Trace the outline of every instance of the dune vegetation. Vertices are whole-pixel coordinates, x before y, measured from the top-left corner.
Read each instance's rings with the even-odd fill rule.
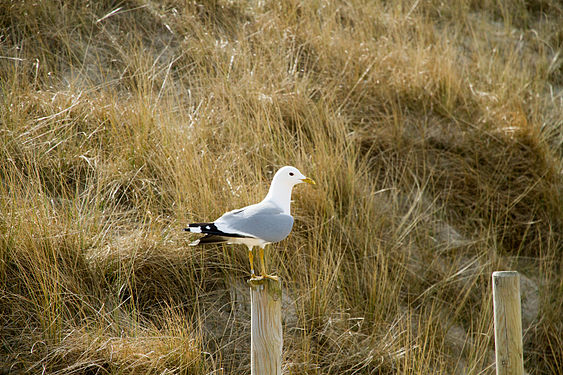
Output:
[[[14,0],[0,2],[0,374],[249,374],[250,327],[247,254],[244,246],[189,247],[195,236],[181,231],[188,222],[207,220],[262,199],[277,168],[292,164],[318,183],[293,189],[295,226],[288,239],[267,248],[268,268],[284,280],[284,374],[495,374],[491,279],[494,270],[518,270],[522,277],[525,369],[531,374],[563,374],[563,5],[558,0],[349,1],[106,0],[98,1]]]

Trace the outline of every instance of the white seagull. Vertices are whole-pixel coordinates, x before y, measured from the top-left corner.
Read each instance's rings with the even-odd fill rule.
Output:
[[[259,253],[261,264],[261,278],[276,278],[266,273],[264,262],[264,249],[265,245],[283,240],[288,236],[292,228],[294,220],[290,213],[291,195],[294,186],[301,183],[316,184],[313,180],[303,175],[296,167],[286,166],[278,170],[273,179],[268,194],[261,202],[243,208],[230,211],[224,214],[213,222],[189,224],[185,231],[205,234],[205,236],[191,243],[190,245],[223,243],[232,244],[245,244],[248,248],[248,253],[251,269],[251,277],[255,278],[253,262],[253,246],[259,246]]]

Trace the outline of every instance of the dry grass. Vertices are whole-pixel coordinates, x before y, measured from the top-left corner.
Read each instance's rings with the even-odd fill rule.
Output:
[[[555,0],[522,1],[277,2],[179,1],[20,1],[0,4],[0,304],[0,371],[61,374],[182,373],[249,373],[248,267],[245,250],[229,247],[192,248],[181,228],[189,221],[205,220],[263,197],[273,172],[281,165],[293,164],[318,181],[315,189],[298,187],[294,193],[295,228],[288,239],[269,248],[269,267],[284,279],[284,369],[289,374],[494,374],[490,275],[493,270],[517,269],[534,288],[524,290],[538,300],[525,324],[525,365],[530,374],[563,373],[563,263],[563,96],[563,7]]]

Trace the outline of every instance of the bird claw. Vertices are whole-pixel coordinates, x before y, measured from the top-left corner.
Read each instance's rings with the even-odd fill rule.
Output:
[[[258,281],[266,279],[269,279],[275,281],[279,281],[279,277],[278,276],[270,275],[267,274],[258,276],[251,274],[251,276],[250,280],[253,281]]]

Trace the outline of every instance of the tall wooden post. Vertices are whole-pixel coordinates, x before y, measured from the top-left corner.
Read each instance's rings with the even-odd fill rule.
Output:
[[[281,304],[282,298],[281,280],[263,279],[250,279],[248,282],[250,286],[251,304],[251,375],[281,375],[282,353],[283,338],[282,333]]]
[[[492,273],[494,316],[496,367],[496,375],[520,375],[524,374],[523,361],[522,327],[521,314],[520,287],[520,277],[517,271],[502,271]]]

